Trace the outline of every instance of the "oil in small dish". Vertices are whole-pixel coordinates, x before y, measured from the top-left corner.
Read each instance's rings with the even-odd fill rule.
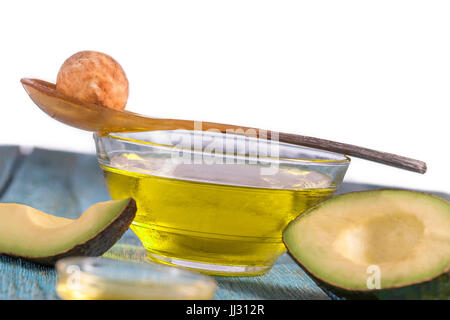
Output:
[[[83,257],[63,258],[57,262],[56,267],[58,274],[57,293],[62,299],[73,300],[164,300],[189,300],[194,299],[205,300],[213,298],[216,287],[215,281],[204,275],[176,268],[148,262],[137,262],[105,258]]]

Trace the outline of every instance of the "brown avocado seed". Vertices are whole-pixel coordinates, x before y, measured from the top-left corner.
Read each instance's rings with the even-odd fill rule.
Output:
[[[57,77],[56,89],[60,92],[66,95],[77,99],[81,101],[95,104],[118,110],[124,109],[126,105],[128,96],[128,81],[125,73],[121,66],[110,56],[100,52],[92,51],[81,51],[71,56],[64,62],[59,71]]]

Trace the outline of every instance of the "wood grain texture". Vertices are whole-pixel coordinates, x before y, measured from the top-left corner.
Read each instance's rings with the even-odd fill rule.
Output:
[[[26,204],[55,215],[76,218],[92,204],[110,199],[104,183],[103,178],[94,155],[80,154],[37,149],[19,162],[13,177],[0,199],[1,202],[14,202]],[[301,269],[288,254],[284,254],[277,261],[273,269],[265,275],[256,277],[214,277],[219,285],[215,299],[317,299],[372,298],[374,296],[350,295],[316,282]],[[58,299],[55,291],[56,279],[55,269],[6,256],[0,256],[0,299]],[[415,288],[406,288],[399,291],[380,294],[377,298],[387,299],[392,298],[400,299],[409,298],[450,298],[448,275],[435,283]],[[140,241],[130,229],[124,235],[105,255],[106,257],[129,260],[148,261],[146,252]],[[4,177],[19,159],[16,148],[12,147],[4,148],[0,147],[0,171]],[[338,193],[383,188],[386,186],[365,185],[354,183],[344,183]],[[434,193],[449,200],[449,194]]]
[[[14,168],[15,164],[19,162],[20,154],[20,149],[16,146],[2,146],[0,149],[0,196],[2,195],[8,186],[8,182],[9,183],[14,172]]]

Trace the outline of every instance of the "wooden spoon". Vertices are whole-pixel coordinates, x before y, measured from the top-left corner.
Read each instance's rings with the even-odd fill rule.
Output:
[[[209,122],[201,122],[201,128],[198,128],[199,121],[156,118],[148,117],[127,111],[120,111],[97,105],[80,101],[58,92],[55,84],[37,79],[23,78],[21,82],[32,100],[46,113],[55,119],[69,125],[80,129],[103,133],[118,132],[146,131],[183,129],[188,130],[207,130],[214,129],[224,133],[228,130],[233,130],[237,133],[255,137],[270,139],[278,137],[279,141],[287,143],[325,150],[357,157],[376,162],[420,173],[426,173],[426,164],[421,161],[393,154],[328,140],[311,137],[239,126]]]

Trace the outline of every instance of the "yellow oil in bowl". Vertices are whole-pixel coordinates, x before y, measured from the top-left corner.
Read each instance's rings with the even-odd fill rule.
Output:
[[[152,260],[216,275],[256,275],[264,273],[270,269],[279,255],[285,252],[285,247],[282,241],[282,231],[289,222],[307,209],[332,195],[336,189],[337,179],[332,170],[320,172],[320,168],[329,163],[317,161],[318,168],[307,166],[303,163],[278,163],[278,167],[271,174],[263,175],[258,164],[240,163],[208,163],[204,161],[195,163],[181,163],[163,152],[123,152],[124,148],[123,144],[117,148],[123,151],[108,155],[108,161],[99,161],[112,199],[135,198],[138,209],[131,228],[141,240]],[[344,174],[348,163],[344,160],[339,164],[344,165]],[[135,143],[135,139],[123,141],[126,143]],[[160,148],[151,144],[150,148]]]

